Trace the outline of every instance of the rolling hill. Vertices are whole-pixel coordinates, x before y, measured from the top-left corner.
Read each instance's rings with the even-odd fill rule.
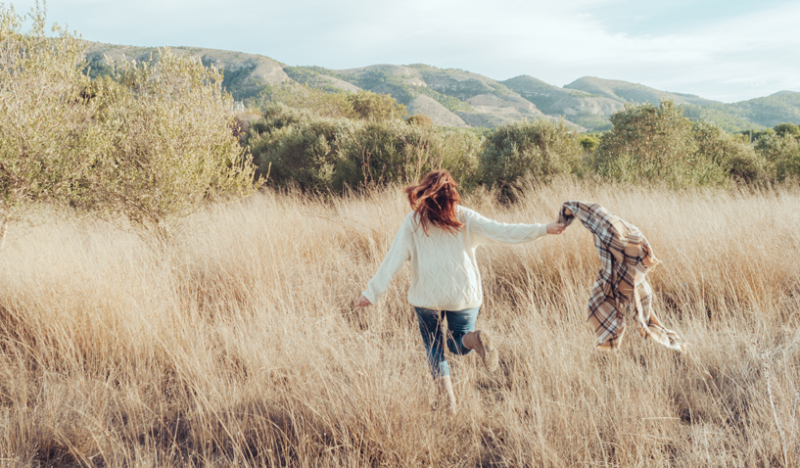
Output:
[[[343,70],[333,70],[315,66],[301,67],[287,66],[265,56],[229,51],[188,47],[173,47],[172,52],[198,57],[203,63],[225,70],[223,84],[236,100],[256,103],[264,90],[279,87],[293,88],[302,85],[330,92],[355,92],[362,89],[390,95],[408,108],[410,114],[425,114],[438,125],[452,127],[494,127],[523,119],[561,121],[578,131],[601,131],[610,128],[609,117],[627,104],[658,103],[661,98],[668,98],[683,107],[686,115],[695,120],[706,119],[714,122],[730,132],[770,127],[783,122],[800,123],[800,92],[782,91],[768,96],[735,103],[724,103],[686,94],[659,90],[635,83],[591,77],[582,77],[563,87],[551,85],[532,76],[524,75],[501,81],[460,69],[444,69],[422,64],[402,65],[383,64]],[[87,55],[93,74],[107,73],[113,63],[122,60],[145,60],[158,55],[155,48],[90,43]]]

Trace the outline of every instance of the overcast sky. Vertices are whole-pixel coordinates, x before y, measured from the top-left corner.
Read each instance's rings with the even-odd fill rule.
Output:
[[[231,50],[264,55],[289,65],[317,65],[338,70],[381,63],[401,64],[424,63],[444,68],[460,68],[502,80],[525,73],[561,87],[585,75],[636,82],[662,90],[694,94],[728,103],[764,96],[783,90],[800,91],[800,2],[784,0],[557,0],[548,1],[484,0],[340,0],[336,2],[313,0],[137,0],[49,0],[47,21],[67,24],[89,41],[142,46],[191,46]],[[28,12],[33,0],[11,2],[18,12]]]

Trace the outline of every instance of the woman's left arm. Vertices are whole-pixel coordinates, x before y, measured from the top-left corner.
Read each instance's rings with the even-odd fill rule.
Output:
[[[485,217],[471,210],[466,210],[469,223],[475,241],[475,245],[494,244],[515,244],[532,241],[549,234],[561,234],[566,227],[564,224],[557,223],[543,224],[508,224],[495,221]]]

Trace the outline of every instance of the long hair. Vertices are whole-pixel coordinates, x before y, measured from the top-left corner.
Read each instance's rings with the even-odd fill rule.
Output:
[[[465,225],[457,219],[456,206],[461,200],[456,188],[458,184],[447,170],[438,170],[428,173],[420,184],[406,187],[403,191],[407,194],[411,208],[415,211],[416,216],[426,235],[429,235],[429,226],[432,225],[454,234]]]

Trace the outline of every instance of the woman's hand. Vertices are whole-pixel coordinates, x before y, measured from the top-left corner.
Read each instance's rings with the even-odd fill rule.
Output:
[[[362,295],[356,304],[357,307],[364,307],[369,306],[372,304],[371,303],[367,298]]]
[[[551,223],[546,226],[548,235],[549,234],[556,235],[563,233],[567,226],[565,224],[559,223]]]

